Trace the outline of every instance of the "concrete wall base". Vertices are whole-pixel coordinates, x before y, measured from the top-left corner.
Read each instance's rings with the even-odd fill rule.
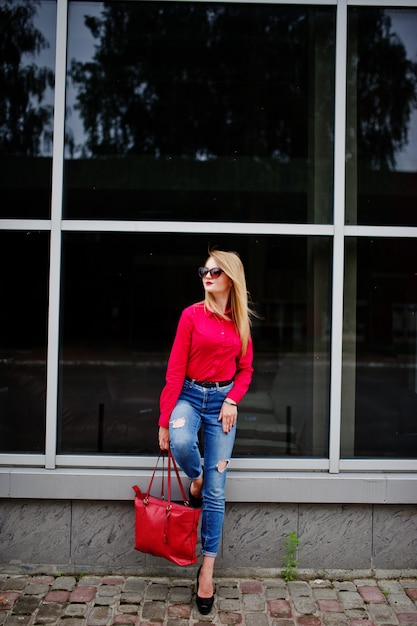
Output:
[[[395,570],[397,577],[415,575],[417,568],[417,505],[320,504],[228,503],[226,509],[223,537],[216,563],[216,576],[241,576],[250,575],[267,576],[280,574],[284,555],[284,539],[292,530],[299,536],[298,572],[307,578],[350,577],[389,576]],[[109,573],[159,575],[177,575],[181,569],[165,560],[140,553],[133,549],[134,535],[134,502],[65,500],[33,500],[1,499],[0,504],[0,570],[9,573],[50,573],[54,574]]]

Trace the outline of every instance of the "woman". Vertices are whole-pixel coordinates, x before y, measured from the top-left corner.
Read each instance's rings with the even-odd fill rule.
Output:
[[[187,308],[182,312],[168,363],[165,386],[160,398],[159,445],[162,450],[171,449],[177,463],[191,480],[189,495],[190,505],[202,508],[201,540],[203,560],[198,572],[196,602],[200,613],[208,615],[213,605],[213,571],[224,520],[226,471],[230,461],[235,438],[238,404],[247,391],[252,377],[252,343],[250,333],[250,314],[244,269],[237,253],[212,250],[205,266],[199,270],[205,292],[205,300]],[[198,431],[204,426],[204,475],[198,444]]]

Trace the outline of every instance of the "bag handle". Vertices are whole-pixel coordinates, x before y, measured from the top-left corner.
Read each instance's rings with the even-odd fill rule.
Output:
[[[152,474],[144,500],[145,503],[147,503],[150,493],[153,482],[155,475],[161,456],[163,456],[163,452],[161,450],[159,454],[159,455]],[[163,490],[164,480],[164,463],[163,465],[162,483],[161,490],[161,498],[164,498]]]
[[[168,487],[167,493],[168,497],[168,504],[171,505],[171,462],[172,462],[180,489],[184,505],[189,506],[189,501],[186,496],[184,488],[182,483],[177,465],[173,456],[170,447],[168,450],[168,481],[167,479]],[[158,458],[151,477],[144,502],[146,503],[149,497],[151,489],[158,465],[162,456],[163,463],[162,470],[161,499],[165,499],[164,488],[164,482],[165,466],[164,462],[165,456],[165,452],[161,450],[159,454]]]
[[[171,465],[170,467],[171,460],[175,471],[178,483],[180,488],[183,501],[184,505],[189,506],[189,501],[186,496],[184,488],[180,477],[178,468],[175,460],[173,456],[170,447],[168,453],[168,493],[169,503],[171,500]]]

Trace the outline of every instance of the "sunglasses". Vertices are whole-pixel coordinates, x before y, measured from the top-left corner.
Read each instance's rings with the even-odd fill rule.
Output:
[[[202,278],[206,277],[209,273],[211,276],[211,278],[215,279],[219,278],[223,271],[222,269],[216,267],[212,268],[200,267],[198,269],[198,273],[201,279]]]

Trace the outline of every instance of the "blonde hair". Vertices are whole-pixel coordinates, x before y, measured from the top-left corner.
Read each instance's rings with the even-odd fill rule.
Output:
[[[232,318],[234,322],[242,344],[242,356],[246,353],[250,335],[250,317],[254,314],[249,305],[249,295],[246,286],[246,281],[244,269],[242,262],[239,256],[236,252],[228,251],[222,251],[214,249],[209,249],[209,255],[231,280],[232,284],[230,295],[230,305]],[[227,319],[227,315],[218,307],[212,294],[206,292],[204,303],[206,308],[213,312],[220,317]]]

